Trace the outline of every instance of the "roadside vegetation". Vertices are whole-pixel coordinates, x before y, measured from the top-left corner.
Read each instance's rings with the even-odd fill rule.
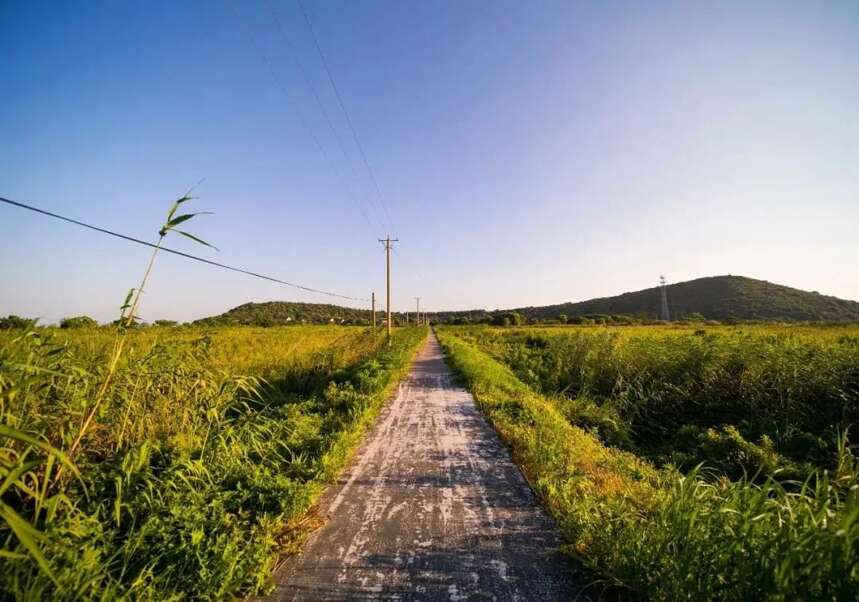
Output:
[[[362,328],[309,326],[294,328],[219,328],[208,331],[191,328],[152,328],[132,331],[97,414],[71,463],[68,452],[105,376],[114,336],[107,329],[16,329],[0,332],[0,467],[2,479],[0,589],[6,599],[225,599],[266,590],[278,555],[296,548],[312,523],[311,505],[340,468],[404,370],[426,331],[418,328],[397,330],[390,348],[381,333]]]
[[[58,328],[39,328],[33,321],[11,315],[0,322],[0,598],[23,600],[137,600],[228,599],[266,591],[279,555],[295,551],[314,522],[312,506],[326,485],[332,481],[401,376],[427,332],[425,328],[398,329],[389,344],[380,329],[333,326],[303,326],[287,328],[181,327],[166,321],[143,329],[137,311],[165,236],[176,234],[211,247],[193,234],[176,229],[201,213],[178,213],[193,198],[186,194],[171,205],[138,286],[127,293],[119,319],[110,327],[99,327],[86,315],[64,319]]]
[[[660,600],[855,600],[859,594],[859,469],[848,441],[859,413],[859,328],[757,327],[733,328],[531,328],[439,327],[438,334],[451,362],[505,442],[568,539],[570,552],[592,570],[599,585],[614,595]]]

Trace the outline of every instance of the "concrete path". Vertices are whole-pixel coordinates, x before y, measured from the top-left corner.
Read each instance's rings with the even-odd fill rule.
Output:
[[[322,502],[329,521],[308,540],[302,555],[288,562],[276,576],[278,585],[270,600],[538,600],[575,599],[582,588],[573,575],[570,562],[555,551],[561,542],[553,523],[538,506],[527,483],[468,392],[452,384],[452,374],[446,366],[437,339],[431,334],[394,399],[382,413],[351,467]]]

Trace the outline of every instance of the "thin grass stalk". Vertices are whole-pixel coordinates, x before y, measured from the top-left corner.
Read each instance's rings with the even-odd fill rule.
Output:
[[[140,299],[149,277],[156,257],[165,235],[161,235],[155,248],[152,253],[140,286],[136,291],[126,320],[121,326],[121,334],[116,341],[106,375],[99,389],[94,403],[67,454],[72,457],[81,443],[92,422],[103,400],[114,374],[126,342],[129,330],[136,316],[136,311],[139,305]],[[61,467],[57,474],[57,480],[61,477]]]
[[[177,209],[184,203],[191,200],[190,191],[175,201],[168,212],[166,221],[159,231],[159,239],[151,255],[140,285],[134,293],[127,316],[123,314],[120,319],[126,322],[120,324],[121,333],[115,343],[106,375],[97,393],[96,398],[79,431],[68,453],[70,458],[76,452],[88,430],[105,396],[114,375],[128,336],[128,332],[135,320],[141,297],[153,267],[156,256],[167,233],[173,230],[203,245],[213,246],[193,235],[175,228],[175,226],[191,219],[195,216],[207,212],[193,213],[175,216]],[[55,478],[55,482],[59,482],[62,472],[61,466]],[[128,298],[123,306],[123,313],[128,305]]]

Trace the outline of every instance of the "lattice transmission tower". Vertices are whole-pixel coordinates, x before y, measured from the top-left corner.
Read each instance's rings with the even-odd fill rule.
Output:
[[[667,288],[667,281],[664,275],[660,275],[659,279],[661,292],[661,305],[660,318],[665,321],[670,321],[670,316],[668,303]]]

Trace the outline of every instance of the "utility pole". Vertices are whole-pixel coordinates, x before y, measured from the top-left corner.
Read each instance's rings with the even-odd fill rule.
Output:
[[[667,282],[665,276],[661,275],[659,280],[660,284],[661,292],[661,319],[665,321],[670,321],[670,316],[668,304],[667,293]]]
[[[376,292],[372,292],[371,294],[372,314],[372,324],[374,331],[377,325],[376,316],[375,293]]]
[[[391,301],[391,251],[394,242],[398,242],[397,238],[393,239],[392,240],[389,235],[384,239],[380,239],[378,240],[384,244],[386,252],[387,279],[386,294],[386,308],[387,330],[387,334],[389,345],[391,340],[392,328]]]
[[[421,297],[415,297],[416,301],[416,323],[419,327],[421,325],[420,308],[420,301]]]

